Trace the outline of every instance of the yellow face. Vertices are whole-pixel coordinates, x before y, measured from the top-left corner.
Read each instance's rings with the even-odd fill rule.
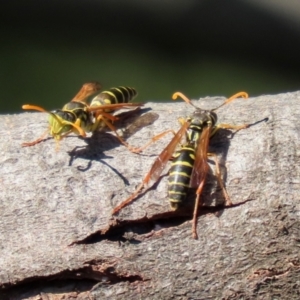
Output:
[[[61,140],[67,133],[71,132],[74,127],[73,126],[70,122],[66,121],[58,115],[54,113],[50,113],[48,120],[50,125],[50,133],[56,141],[57,140]]]
[[[81,128],[82,125],[80,121],[80,118],[74,119],[77,117],[76,116],[65,111],[61,110],[55,110],[57,111],[49,112],[49,116],[48,120],[50,125],[50,133],[55,140],[60,140],[70,133],[73,132],[78,135],[81,135],[82,137],[86,137],[85,129]]]

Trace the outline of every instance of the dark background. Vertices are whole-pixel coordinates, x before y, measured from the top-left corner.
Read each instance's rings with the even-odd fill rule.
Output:
[[[158,0],[128,0],[124,1],[110,0],[65,1],[61,0],[42,1],[38,0],[1,1],[0,18],[1,41],[0,60],[0,85],[1,93],[0,112],[19,112],[23,103],[40,105],[48,109],[60,108],[75,95],[83,83],[94,80],[100,81],[105,89],[120,85],[134,86],[139,92],[139,101],[170,100],[172,92],[180,90],[192,98],[219,95],[229,96],[240,90],[246,90],[252,97],[256,95],[298,90],[300,86],[300,1],[260,0],[179,0],[174,1]]]

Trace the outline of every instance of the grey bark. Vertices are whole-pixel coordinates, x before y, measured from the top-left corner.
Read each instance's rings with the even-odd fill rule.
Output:
[[[198,220],[199,240],[193,240],[191,234],[191,208],[172,213],[167,198],[167,176],[163,176],[156,185],[124,209],[115,217],[111,216],[112,208],[130,195],[148,171],[154,160],[171,139],[172,135],[168,135],[151,146],[141,155],[133,154],[117,141],[111,133],[97,133],[85,140],[74,136],[67,137],[60,144],[60,149],[56,152],[54,140],[49,139],[32,147],[22,148],[20,143],[36,139],[47,126],[47,117],[42,113],[25,113],[1,116],[0,226],[0,287],[0,299],[281,299],[299,299],[300,289],[300,179],[300,141],[300,92],[237,100],[219,109],[218,114],[220,123],[242,124],[247,123],[253,125],[232,135],[228,130],[220,130],[211,140],[211,151],[218,154],[226,187],[234,206],[224,208],[219,206],[223,199],[212,171],[208,176]],[[150,126],[143,126],[137,131],[127,127],[128,141],[131,145],[142,146],[154,135],[166,129],[179,130],[178,117],[187,117],[193,112],[193,108],[180,101],[169,103],[149,103],[139,114],[155,113],[160,117]],[[203,98],[193,103],[204,108],[213,108],[222,103],[223,98]],[[192,191],[189,199],[195,199]],[[132,117],[129,122],[137,124]]]

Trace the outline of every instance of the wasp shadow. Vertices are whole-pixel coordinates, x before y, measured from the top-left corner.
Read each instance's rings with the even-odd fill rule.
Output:
[[[91,137],[84,138],[80,137],[86,144],[85,146],[78,146],[67,153],[70,155],[69,166],[71,166],[78,157],[88,161],[86,167],[79,166],[76,168],[80,171],[84,172],[90,169],[92,166],[93,161],[101,162],[111,168],[117,175],[121,177],[126,185],[128,184],[128,180],[124,177],[104,160],[113,158],[113,156],[109,156],[104,153],[121,145],[121,144],[117,137],[112,132],[107,132],[107,128],[103,128],[94,132]],[[138,108],[133,111],[124,112],[115,116],[119,119],[112,124],[116,130],[121,129],[126,134],[121,133],[122,138],[125,140],[144,127],[150,125],[159,117],[156,113],[148,112],[151,108],[142,109]],[[126,148],[125,151],[129,151]]]
[[[117,176],[121,178],[125,185],[129,185],[129,181],[115,168],[110,165],[106,160],[114,158],[113,156],[109,156],[104,153],[103,146],[101,150],[101,146],[103,144],[98,145],[98,151],[94,144],[98,139],[89,138],[84,140],[89,144],[86,146],[75,147],[73,150],[68,152],[70,157],[69,162],[70,167],[77,158],[81,158],[87,160],[86,166],[77,166],[77,170],[82,172],[86,172],[92,167],[92,163],[95,161],[103,164],[110,168]],[[120,142],[113,136],[107,133],[101,133],[101,143],[105,142],[106,138],[111,144]]]

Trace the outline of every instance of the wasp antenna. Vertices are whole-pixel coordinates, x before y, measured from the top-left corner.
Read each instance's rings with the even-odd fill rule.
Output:
[[[179,97],[183,99],[185,102],[190,104],[191,102],[191,100],[184,95],[184,94],[180,92],[176,92],[172,95],[172,99],[175,100]]]
[[[229,98],[222,104],[216,108],[211,111],[214,111],[227,104],[240,97],[245,98],[243,99],[247,99],[248,97],[248,93],[244,92],[239,92],[235,94]]]
[[[232,96],[225,101],[226,105],[227,104],[231,102],[237,98],[241,97],[245,99],[249,98],[248,97],[248,94],[245,92],[241,92],[237,93]]]
[[[71,123],[69,124],[71,125],[78,131],[79,135],[83,136],[81,137],[86,137],[86,134],[84,130],[79,126],[75,124]]]
[[[175,92],[172,96],[172,99],[175,100],[179,97],[181,98],[187,103],[198,109],[191,101],[190,99],[186,97],[183,93],[179,92]]]
[[[22,106],[22,109],[27,110],[36,110],[41,112],[45,112],[49,113],[48,111],[41,107],[33,105],[26,104]]]

